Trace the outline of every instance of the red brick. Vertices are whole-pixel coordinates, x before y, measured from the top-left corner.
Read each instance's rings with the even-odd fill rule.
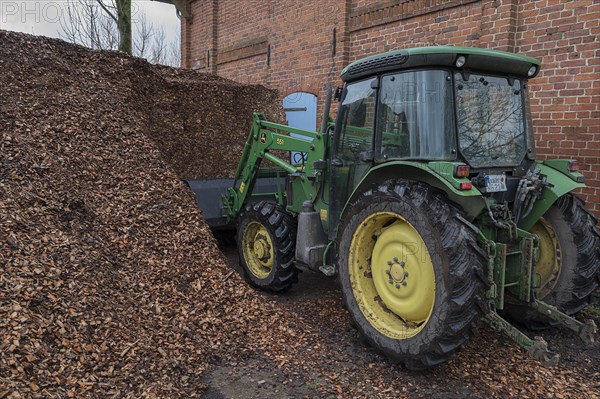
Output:
[[[212,72],[238,81],[260,83],[280,90],[282,96],[295,91],[311,92],[323,98],[323,84],[328,81],[339,86],[338,74],[345,65],[362,57],[393,49],[434,44],[466,45],[517,52],[537,58],[543,63],[541,74],[530,83],[530,95],[539,157],[578,156],[585,158],[587,179],[597,181],[600,176],[599,154],[600,128],[600,48],[596,39],[600,32],[600,4],[595,0],[478,0],[461,5],[455,0],[408,0],[393,2],[385,9],[380,5],[389,3],[373,0],[289,0],[262,2],[255,0],[227,0],[199,1],[188,1],[188,8],[193,16],[192,22],[182,19],[181,36],[182,66]],[[232,58],[226,63],[219,63],[217,54],[228,48],[235,48],[242,41],[256,39],[264,36],[271,47],[271,65],[267,65],[266,54],[236,50],[228,55]],[[586,191],[591,207],[600,218],[600,187],[596,186]],[[332,27],[337,29],[336,56],[331,55]]]

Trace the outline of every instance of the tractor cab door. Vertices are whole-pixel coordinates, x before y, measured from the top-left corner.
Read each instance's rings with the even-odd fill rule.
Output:
[[[329,218],[329,231],[330,239],[334,238],[343,208],[354,189],[372,166],[373,162],[373,138],[376,104],[376,78],[370,78],[365,80],[349,83],[345,88],[340,109],[338,113],[331,166],[331,174]]]

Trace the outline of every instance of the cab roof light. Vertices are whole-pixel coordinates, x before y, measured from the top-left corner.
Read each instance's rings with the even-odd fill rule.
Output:
[[[528,77],[531,77],[535,75],[537,71],[537,67],[538,66],[532,65],[528,71]]]

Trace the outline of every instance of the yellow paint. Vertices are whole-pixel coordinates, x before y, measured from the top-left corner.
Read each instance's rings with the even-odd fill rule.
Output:
[[[416,229],[404,217],[392,212],[378,212],[367,217],[355,231],[351,242],[348,262],[350,279],[354,295],[363,314],[372,326],[384,335],[393,339],[408,339],[418,334],[426,325],[432,313],[435,299],[435,272],[429,252],[422,238]]]
[[[550,293],[554,288],[557,282],[560,272],[562,263],[561,258],[560,246],[555,232],[551,225],[542,218],[530,229],[530,233],[537,235],[540,240],[539,248],[536,261],[536,273],[540,278],[540,283],[536,291],[538,298],[542,299]]]
[[[240,186],[240,190],[239,188],[240,193],[243,193],[245,188],[245,182],[242,182]]]
[[[321,209],[320,212],[320,219],[325,222],[328,220],[328,213],[327,209]]]
[[[267,278],[273,269],[274,261],[274,247],[270,235],[264,226],[258,222],[250,222],[246,227],[243,233],[242,240],[242,250],[244,258],[249,270],[256,278],[261,279]]]
[[[277,138],[276,141],[277,145],[284,145],[284,139],[280,138]]]

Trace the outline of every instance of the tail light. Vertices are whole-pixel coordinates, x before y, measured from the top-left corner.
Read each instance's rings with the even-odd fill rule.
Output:
[[[468,190],[472,189],[472,184],[469,180],[469,182],[460,183],[460,190]]]
[[[568,168],[570,172],[577,172],[580,170],[580,166],[579,161],[575,160],[569,161]]]

